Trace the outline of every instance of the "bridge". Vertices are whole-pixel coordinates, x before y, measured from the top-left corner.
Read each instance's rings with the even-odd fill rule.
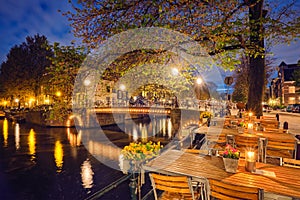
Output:
[[[100,107],[98,108],[87,109],[84,115],[73,114],[69,116],[67,120],[63,122],[54,121],[48,121],[45,119],[45,115],[43,115],[43,111],[33,111],[26,113],[26,121],[35,124],[51,127],[69,127],[74,126],[74,121],[77,121],[80,126],[85,127],[90,127],[89,125],[95,124],[99,124],[103,126],[118,124],[124,123],[126,119],[136,119],[149,118],[152,116],[165,116],[171,118],[172,126],[176,129],[183,128],[189,125],[199,123],[200,115],[201,111],[197,110],[180,108],[162,107]]]
[[[94,111],[97,113],[124,113],[137,114],[141,114],[160,115],[170,115],[172,110],[171,108],[159,107],[103,107],[99,108],[95,108]]]
[[[93,109],[93,112],[95,112],[99,123],[101,126],[110,125],[121,123],[124,123],[126,119],[131,119],[146,118],[152,116],[166,116],[171,118],[172,126],[176,129],[187,126],[191,124],[198,124],[200,117],[200,110],[184,109],[165,107],[102,107]]]

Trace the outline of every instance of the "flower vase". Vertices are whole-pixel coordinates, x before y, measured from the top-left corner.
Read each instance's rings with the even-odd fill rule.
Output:
[[[223,157],[224,167],[225,165],[225,171],[228,172],[232,173],[236,173],[238,166],[238,161],[239,161],[238,159],[226,158]]]

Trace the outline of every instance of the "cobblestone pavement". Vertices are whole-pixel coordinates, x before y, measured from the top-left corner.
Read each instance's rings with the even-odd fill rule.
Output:
[[[293,113],[278,111],[274,110],[269,113],[264,113],[264,115],[267,115],[274,116],[278,113],[279,114],[280,128],[283,128],[283,124],[284,122],[288,122],[289,132],[295,135],[300,135],[300,113]]]

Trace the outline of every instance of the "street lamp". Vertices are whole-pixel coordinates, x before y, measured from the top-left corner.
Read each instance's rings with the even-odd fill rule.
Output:
[[[198,77],[196,81],[197,84],[200,85],[201,85],[203,81],[201,77]]]
[[[87,92],[87,88],[91,83],[92,82],[88,79],[85,79],[83,83],[84,83],[85,89],[85,106],[89,105],[88,104]]]
[[[17,97],[15,100],[16,104],[17,102],[18,108],[19,110],[20,108],[20,101]]]
[[[62,93],[59,91],[57,91],[56,94],[57,97],[61,97]]]
[[[126,88],[127,87],[123,84],[121,84],[119,88],[120,88],[121,91],[124,91]]]
[[[85,79],[84,82],[84,84],[87,88],[91,83],[91,81],[89,79]]]
[[[179,70],[176,68],[172,68],[172,73],[175,77],[176,76],[179,74]]]
[[[200,86],[203,82],[202,78],[200,77],[199,77],[196,79],[197,87],[199,87],[199,110],[201,106],[201,90]]]

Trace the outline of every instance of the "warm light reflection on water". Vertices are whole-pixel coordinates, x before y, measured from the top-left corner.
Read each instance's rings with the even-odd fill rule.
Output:
[[[134,126],[132,132],[133,137],[133,141],[135,141],[135,143],[138,139],[138,134],[136,126]]]
[[[167,118],[168,127],[167,129],[168,137],[169,138],[173,137],[172,136],[172,123],[170,118],[168,120]]]
[[[82,185],[83,187],[88,189],[93,187],[93,178],[94,172],[93,172],[91,164],[89,159],[88,159],[86,160],[85,160],[81,166],[81,171]]]
[[[8,146],[8,122],[6,118],[5,118],[3,122],[3,135],[4,141],[3,146],[6,147]]]
[[[34,161],[36,157],[35,158],[36,148],[36,137],[35,133],[33,129],[31,129],[28,137],[29,153],[31,156],[31,160]]]
[[[18,123],[16,123],[15,128],[15,145],[17,151],[20,147],[20,127]]]
[[[73,147],[80,146],[81,144],[82,131],[80,130],[79,129],[78,133],[71,132],[70,128],[67,128],[67,133],[68,139],[70,143],[71,146]]]
[[[173,130],[173,128],[172,123],[170,118],[159,118],[153,117],[150,122],[145,122],[129,123],[125,125],[125,133],[127,133],[130,137],[131,135],[134,142],[141,140],[143,142],[147,142],[149,137],[163,136],[164,137],[168,138],[172,138]]]
[[[142,125],[141,128],[141,134],[142,142],[147,142],[148,136],[147,127],[144,125]]]
[[[59,173],[62,171],[63,163],[63,149],[62,145],[60,141],[56,141],[55,145],[54,154],[55,162],[57,169],[56,171]]]

